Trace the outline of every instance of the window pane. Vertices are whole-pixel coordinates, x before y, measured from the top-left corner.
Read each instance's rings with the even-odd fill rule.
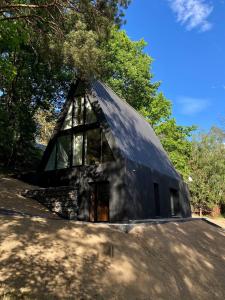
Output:
[[[70,163],[71,145],[71,137],[70,135],[66,135],[58,138],[58,142],[57,147],[58,145],[57,152],[57,169],[60,169],[69,167]]]
[[[55,169],[55,165],[56,151],[56,145],[54,145],[54,147],[52,151],[47,164],[45,168],[45,172],[46,171],[54,170]]]
[[[82,165],[82,161],[83,145],[83,133],[79,133],[75,135],[74,134],[73,141],[73,166]]]
[[[72,126],[72,113],[73,105],[71,102],[71,104],[68,111],[65,119],[61,130],[65,130],[71,128]]]
[[[103,164],[105,162],[113,161],[114,160],[112,152],[109,146],[104,134],[103,133],[102,131],[102,160]]]
[[[88,165],[98,164],[100,163],[101,151],[101,134],[100,129],[93,129],[95,130],[91,130],[87,131],[86,135],[85,146],[85,164]]]
[[[84,98],[83,98],[80,97],[75,99],[75,103],[74,120],[74,126],[80,125],[83,124],[83,120],[84,104]]]
[[[86,99],[86,122],[87,124],[96,122],[97,120],[97,119],[94,112],[88,99]]]

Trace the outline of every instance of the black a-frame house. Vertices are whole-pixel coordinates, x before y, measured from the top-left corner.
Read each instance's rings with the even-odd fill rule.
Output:
[[[87,85],[79,80],[71,90],[58,121],[53,135],[47,147],[42,160],[39,175],[39,185],[54,191],[56,187],[69,187],[75,190],[73,215],[77,220],[92,221],[106,221],[111,222],[148,219],[154,218],[191,217],[188,188],[171,163],[158,138],[149,123],[127,103],[121,99],[107,86],[99,81],[93,81]]]

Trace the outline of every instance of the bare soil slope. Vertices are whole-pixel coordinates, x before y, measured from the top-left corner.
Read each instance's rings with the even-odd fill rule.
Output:
[[[5,178],[0,178],[0,214],[8,214],[27,215],[38,216],[50,218],[55,218],[60,219],[57,215],[51,212],[45,207],[36,201],[25,197],[21,196],[21,192],[27,189],[32,189],[33,187],[19,180],[14,179],[9,177]]]
[[[134,299],[217,299],[225,299],[225,232],[201,220],[153,225],[137,225],[128,233],[122,232],[113,226],[97,224],[85,224],[48,217],[43,218],[17,215],[2,215],[0,217],[0,295],[8,295],[17,299]],[[6,200],[1,192],[0,203]]]

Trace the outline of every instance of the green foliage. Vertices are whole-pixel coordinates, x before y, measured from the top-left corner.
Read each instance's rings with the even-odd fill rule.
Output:
[[[2,128],[7,128],[9,135],[5,134],[4,129],[0,133],[0,139],[2,140],[1,159],[5,163],[18,164],[22,157],[26,158],[29,150],[32,154],[35,135],[44,142],[49,138],[44,132],[49,127],[45,124],[53,107],[57,112],[65,98],[71,83],[77,76],[84,78],[99,77],[105,81],[121,96],[145,117],[159,135],[164,146],[178,170],[186,177],[188,173],[187,160],[189,156],[190,144],[188,138],[193,128],[178,126],[172,116],[171,102],[162,93],[158,93],[159,82],[152,82],[153,78],[151,70],[152,58],[143,51],[147,43],[143,40],[137,41],[131,41],[124,31],[119,31],[118,26],[123,22],[123,9],[129,4],[130,0],[106,0],[94,1],[90,0],[56,1],[49,0],[35,1],[24,0],[20,1],[12,0],[9,5],[9,1],[1,1],[0,6],[0,86],[2,93],[0,98],[1,122]],[[117,25],[112,28],[113,23]]]
[[[9,22],[8,26],[4,26],[0,21],[1,30],[0,39],[0,88],[1,92],[0,97],[0,121],[1,125],[0,136],[0,163],[9,166],[19,167],[31,165],[31,161],[39,155],[34,147],[35,141],[36,126],[33,117],[35,112],[38,107],[46,107],[53,101],[54,97],[59,98],[61,89],[65,83],[62,79],[62,72],[59,71],[61,67],[56,56],[51,57],[51,51],[46,48],[44,41],[39,35],[35,35],[28,27],[24,26],[19,22]],[[51,66],[48,62],[51,61]]]
[[[193,208],[197,209],[202,209],[203,211],[207,211],[213,208],[213,206],[218,205],[225,204],[225,156],[224,137],[224,133],[219,129],[214,127],[208,134],[202,134],[199,136],[192,142],[191,157],[189,164],[191,172],[190,171],[190,176],[192,180],[189,185],[191,191]]]
[[[190,136],[195,127],[193,126],[186,127],[177,125],[175,120],[172,116],[172,102],[165,98],[162,92],[158,92],[159,82],[152,83],[153,76],[151,70],[152,58],[143,51],[147,43],[143,39],[139,41],[133,41],[127,36],[125,31],[118,31],[115,27],[112,31],[111,38],[105,48],[106,53],[105,72],[103,78],[112,88],[116,92],[144,116],[145,119],[152,125],[159,137],[164,147],[177,170],[187,179],[189,175],[188,161],[190,154],[190,149],[191,145],[189,139]]]
[[[172,113],[172,102],[165,98],[165,97],[162,92],[160,92],[150,99],[150,102],[148,106],[141,106],[140,112],[148,121],[153,127],[157,128],[157,125],[163,123],[169,119]]]
[[[87,26],[83,23],[79,21],[76,25],[75,29],[69,32],[66,37],[63,50],[64,50],[65,63],[74,67],[75,72],[81,76],[79,77],[83,77],[87,79],[100,74],[101,68],[101,62],[103,58],[103,54],[101,50],[98,45],[98,37],[97,33],[92,30],[87,30]]]
[[[33,155],[35,137],[40,127],[35,125],[34,118],[39,110],[48,110],[53,106],[57,111],[65,99],[69,86],[76,76],[85,77],[94,76],[98,69],[97,64],[100,60],[101,56],[100,44],[105,41],[113,23],[121,24],[122,20],[122,9],[128,5],[129,0],[90,1],[92,0],[56,1],[48,0],[36,1],[20,0],[6,1],[2,0],[0,4],[0,121],[1,125],[0,138],[0,163],[8,165],[19,165],[21,161],[26,162],[26,158]]]
[[[125,31],[118,31],[115,27],[112,31],[110,40],[105,47],[106,58],[105,59],[105,73],[103,76],[104,80],[109,84],[116,93],[122,97],[136,109],[139,109],[144,107],[148,108],[149,105],[160,83],[151,83],[152,75],[150,71],[151,64],[153,59],[143,51],[146,45],[145,40],[135,41],[130,40]]]
[[[155,127],[155,131],[160,138],[161,141],[164,148],[168,152],[169,156],[175,167],[181,174],[186,181],[191,173],[189,168],[188,161],[190,157],[191,149],[191,144],[190,139],[192,132],[197,128],[194,126],[180,126],[176,124],[176,119],[172,118],[161,123]]]
[[[34,135],[36,131],[36,126],[32,118],[31,112],[29,111],[24,103],[19,103],[11,108],[8,112],[7,108],[1,105],[0,108],[0,159],[1,165],[9,167],[18,167],[16,168],[33,167],[33,162],[37,160],[40,155],[38,151],[34,146]]]
[[[52,106],[50,110],[44,110],[40,108],[37,110],[34,117],[35,117],[35,121],[37,125],[36,136],[36,138],[37,142],[43,145],[47,145],[50,139],[54,129],[56,123],[57,117],[54,112],[54,107]]]

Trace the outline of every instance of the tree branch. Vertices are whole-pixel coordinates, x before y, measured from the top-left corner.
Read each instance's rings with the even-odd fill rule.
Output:
[[[45,4],[16,4],[3,5],[0,5],[0,10],[6,10],[20,8],[32,8],[30,9],[35,8],[35,9],[42,8],[46,8],[50,7],[55,6],[57,5],[56,1],[51,2],[53,3]]]
[[[46,20],[40,16],[38,15],[32,14],[28,14],[30,15],[24,15],[12,16],[1,18],[0,17],[0,22],[9,20],[10,21],[14,19],[14,20],[18,19],[22,19],[32,24],[32,19],[39,19],[44,25],[44,23],[49,25],[54,31],[60,33],[58,34],[62,34],[62,32],[58,25],[55,22]]]
[[[35,16],[33,15],[29,14],[31,15],[26,15],[14,16],[10,17],[12,16],[1,18],[0,17],[0,22],[3,21],[11,20],[16,19],[22,19],[31,18]]]

